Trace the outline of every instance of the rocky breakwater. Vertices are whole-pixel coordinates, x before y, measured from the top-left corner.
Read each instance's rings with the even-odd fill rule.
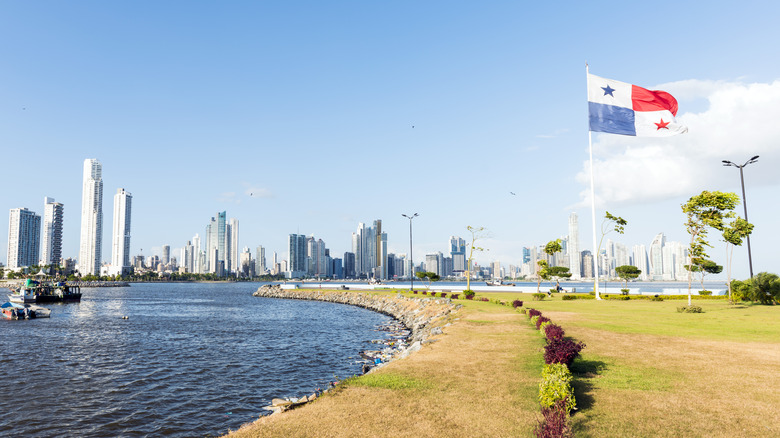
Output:
[[[462,307],[445,298],[410,298],[399,295],[380,295],[364,292],[328,290],[284,289],[277,285],[263,285],[252,295],[258,297],[322,301],[357,306],[388,315],[397,320],[410,331],[409,337],[396,344],[394,348],[385,350],[382,355],[383,359],[372,364],[377,368],[394,359],[401,359],[421,349],[424,344],[436,341],[428,338],[443,333],[442,328],[450,324],[444,324],[445,317]],[[273,405],[267,409],[277,413],[315,399],[317,393],[300,399],[275,399]]]

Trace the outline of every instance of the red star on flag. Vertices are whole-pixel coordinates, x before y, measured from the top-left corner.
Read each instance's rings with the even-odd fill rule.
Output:
[[[660,123],[655,123],[657,126],[657,130],[664,129],[669,129],[667,125],[671,122],[664,122],[662,118],[660,121]]]

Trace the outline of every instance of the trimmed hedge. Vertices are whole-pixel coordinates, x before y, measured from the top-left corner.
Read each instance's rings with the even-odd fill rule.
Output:
[[[539,386],[539,402],[543,408],[550,408],[560,401],[565,401],[565,408],[567,413],[575,407],[576,403],[572,386],[571,387],[572,376],[571,372],[567,366],[563,364],[549,364],[544,367],[542,374],[542,379]]]
[[[569,339],[562,338],[550,340],[545,347],[544,359],[546,364],[563,364],[568,367],[570,366],[581,350],[585,347],[584,343],[579,342]]]
[[[567,400],[560,400],[550,407],[544,407],[541,409],[543,417],[542,422],[537,422],[537,426],[535,430],[535,436],[538,438],[573,438],[574,436],[568,420],[568,412],[566,409]]]
[[[703,309],[699,306],[693,305],[689,306],[685,306],[677,307],[677,312],[680,313],[703,313]]]
[[[551,320],[548,318],[543,316],[539,316],[535,323],[537,330],[541,330],[540,329],[541,324],[545,322],[549,322]]]
[[[559,326],[551,322],[544,326],[544,333],[546,337],[549,341],[556,340],[562,340],[565,333],[563,329]]]

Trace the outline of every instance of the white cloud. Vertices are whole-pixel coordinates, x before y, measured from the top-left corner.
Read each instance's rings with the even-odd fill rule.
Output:
[[[780,82],[746,84],[735,82],[687,80],[657,86],[673,94],[680,103],[679,121],[689,127],[689,133],[677,136],[664,138],[642,138],[605,134],[594,135],[594,163],[596,202],[600,205],[628,204],[691,196],[703,190],[724,190],[740,184],[736,169],[723,169],[721,160],[730,160],[740,164],[755,155],[761,155],[760,161],[748,170],[754,184],[771,185],[780,183],[780,172],[775,171],[780,164],[777,152],[780,148]],[[581,192],[581,206],[590,206],[590,165],[586,160],[576,179],[587,188]],[[709,105],[701,112],[683,112],[686,102],[704,98]]]

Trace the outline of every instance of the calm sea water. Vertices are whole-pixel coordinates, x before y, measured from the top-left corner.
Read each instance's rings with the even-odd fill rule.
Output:
[[[211,284],[134,284],[130,287],[84,289],[81,303],[53,304],[51,318],[25,321],[0,320],[4,350],[0,356],[4,393],[0,400],[0,436],[62,436],[95,437],[176,436],[183,437],[220,435],[262,415],[261,407],[269,404],[272,397],[305,395],[326,386],[329,381],[360,373],[357,352],[372,348],[370,341],[389,337],[376,327],[391,321],[389,317],[356,307],[318,302],[258,298],[250,296],[259,283]]]

